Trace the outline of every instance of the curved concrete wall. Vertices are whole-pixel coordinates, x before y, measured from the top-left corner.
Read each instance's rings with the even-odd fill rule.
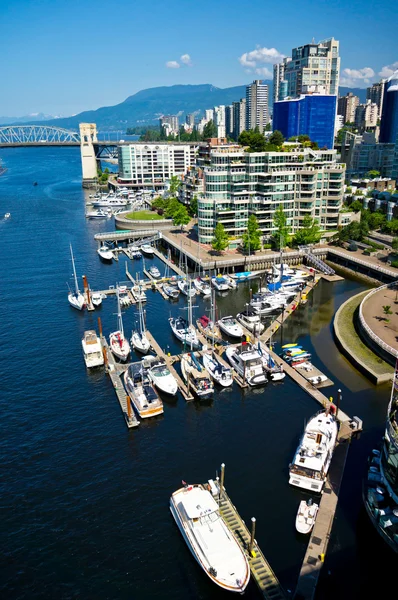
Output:
[[[377,336],[367,324],[363,315],[363,307],[368,298],[379,291],[384,288],[389,287],[389,283],[372,290],[362,301],[359,307],[358,320],[358,330],[363,341],[377,354],[384,360],[393,366],[394,366],[398,358],[398,351],[387,344],[378,336]]]
[[[115,216],[115,224],[117,229],[137,231],[140,230],[155,230],[153,231],[169,230],[174,227],[173,223],[171,219],[147,220],[136,220],[126,219],[123,215],[132,211],[127,211],[124,213],[120,213]]]

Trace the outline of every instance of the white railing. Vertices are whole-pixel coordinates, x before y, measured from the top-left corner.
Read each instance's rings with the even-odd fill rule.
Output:
[[[344,258],[348,260],[365,266],[374,270],[388,275],[392,277],[397,277],[397,272],[392,270],[386,269],[375,264],[364,261],[353,256],[351,256],[343,252],[337,250],[333,248],[329,247],[328,252]]]
[[[363,328],[372,340],[379,346],[385,350],[390,354],[398,359],[398,350],[385,343],[382,339],[378,336],[373,331],[367,324],[363,316],[363,306],[366,301],[373,295],[383,289],[389,288],[395,284],[396,285],[398,284],[398,280],[392,283],[386,284],[377,288],[372,290],[362,301],[359,306],[359,315],[360,323]]]

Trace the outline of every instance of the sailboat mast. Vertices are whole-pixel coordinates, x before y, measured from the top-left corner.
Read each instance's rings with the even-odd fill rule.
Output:
[[[117,295],[118,313],[118,329],[121,333],[124,338],[124,333],[123,326],[121,310],[120,304],[119,293],[119,288],[117,288]]]
[[[72,262],[74,279],[75,283],[75,292],[77,296],[80,292],[79,290],[77,278],[75,266],[73,253],[71,243],[70,245],[70,249]]]

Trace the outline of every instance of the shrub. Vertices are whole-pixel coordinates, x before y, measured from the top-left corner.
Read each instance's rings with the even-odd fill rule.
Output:
[[[270,244],[266,243],[268,244],[263,244],[263,248],[266,249],[272,249],[272,244],[268,243]]]
[[[355,241],[352,241],[349,245],[349,250],[354,252],[358,250],[358,246]]]
[[[157,211],[158,215],[162,216],[164,214],[164,210],[161,208],[160,207]]]
[[[395,260],[391,262],[391,266],[395,268],[398,268],[398,260]]]

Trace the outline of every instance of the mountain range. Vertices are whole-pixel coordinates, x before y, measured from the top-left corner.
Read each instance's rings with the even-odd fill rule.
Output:
[[[218,88],[210,84],[202,84],[200,85],[177,85],[152,88],[142,90],[129,97],[121,103],[113,106],[99,108],[95,110],[85,111],[70,117],[55,118],[50,115],[39,114],[16,118],[8,117],[0,117],[0,124],[45,124],[77,130],[80,122],[93,122],[97,124],[98,130],[124,130],[128,127],[147,125],[157,125],[160,116],[171,114],[180,116],[180,123],[185,118],[186,114],[195,113],[198,117],[203,115],[205,109],[220,105],[228,105],[244,97],[246,93],[246,85],[227,88]],[[366,89],[339,87],[340,96],[350,91],[359,96],[362,103],[366,98]],[[273,81],[263,81],[269,85],[269,98],[272,99]]]

